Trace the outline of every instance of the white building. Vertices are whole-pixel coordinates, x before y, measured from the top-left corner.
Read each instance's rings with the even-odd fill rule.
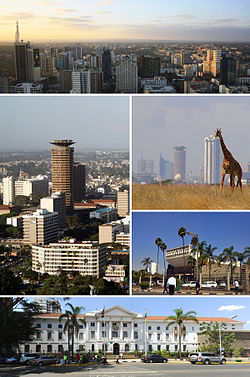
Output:
[[[90,212],[89,214],[89,218],[91,219],[95,218],[104,222],[108,222],[115,221],[117,217],[117,210],[114,208],[103,208]]]
[[[48,195],[48,178],[47,176],[37,175],[39,176],[30,179],[20,180],[16,180],[14,186],[15,184],[15,196],[22,195],[26,196],[28,197],[33,195],[34,194],[41,196],[45,196]]]
[[[31,83],[27,82],[29,83],[20,83],[15,86],[15,92],[21,94],[25,94],[42,93],[43,91],[43,85],[38,83]]]
[[[50,212],[57,212],[58,214],[58,229],[62,230],[67,228],[66,227],[66,196],[64,192],[55,192],[49,197],[45,197],[40,199],[40,208],[42,209],[46,209]]]
[[[35,298],[34,301],[35,304],[39,305],[39,311],[43,313],[61,313],[61,306],[59,300],[52,298]]]
[[[126,217],[129,213],[129,191],[125,190],[123,191],[121,191],[117,192],[117,210],[118,216],[122,217]]]
[[[15,187],[14,183],[15,181],[13,177],[11,176],[12,177],[7,177],[3,178],[2,183],[3,202],[4,205],[9,205],[13,203],[15,195]]]
[[[220,174],[221,170],[222,156],[219,138],[215,138],[212,134],[210,137],[206,137],[204,140],[204,183],[207,184],[219,184],[220,182]]]
[[[80,327],[78,336],[75,336],[74,342],[75,346],[75,352],[85,351],[98,352],[100,348],[110,354],[115,354],[131,352],[137,350],[141,352],[145,352],[145,343],[148,352],[165,350],[173,352],[178,350],[178,329],[177,325],[172,325],[167,329],[168,321],[164,320],[170,313],[168,312],[169,308],[163,308],[163,315],[159,316],[148,316],[145,324],[145,316],[140,313],[136,313],[117,305],[105,310],[104,317],[100,318],[102,310],[88,312],[84,315],[79,315],[78,318],[86,320],[86,327],[79,322]],[[55,313],[51,314],[43,314],[36,316],[35,321],[37,332],[35,339],[31,343],[21,346],[21,352],[58,353],[68,350],[67,337],[63,330],[65,319],[59,321],[60,313]],[[197,317],[198,322],[185,321],[185,330],[182,336],[182,352],[197,351],[199,346],[198,343],[198,333],[201,327],[205,323],[217,322],[225,324],[225,330],[238,330],[243,329],[244,322],[226,318],[201,317]]]
[[[32,245],[32,270],[42,273],[47,273],[50,275],[57,275],[60,270],[70,273],[70,272],[77,271],[82,275],[90,275],[95,276],[98,278],[103,275],[103,268],[106,263],[106,248],[95,241],[87,241],[77,242],[73,239],[69,241],[60,241],[56,243],[51,243],[46,246],[42,246]]]
[[[23,215],[23,237],[24,243],[29,245],[38,244],[44,245],[57,240],[58,224],[58,216],[57,212],[49,212],[45,209],[39,209],[31,215]]]
[[[103,84],[103,75],[102,71],[90,69],[86,70],[81,69],[79,70],[73,70],[72,73],[72,89],[71,93],[75,94],[88,93],[96,93],[100,92],[101,89]]]
[[[159,265],[155,262],[151,262],[150,269],[151,269],[151,273],[153,276],[156,272],[157,274],[159,270]]]
[[[105,273],[105,280],[110,281],[120,282],[124,281],[125,275],[125,266],[123,265],[119,265],[112,264],[108,265],[106,270]]]
[[[123,237],[126,241],[128,236],[129,238],[130,226],[130,217],[128,216],[124,218],[120,220],[111,222],[112,223],[99,225],[99,242],[100,244],[105,243],[118,242],[120,243],[116,238],[117,235],[121,235],[120,239],[120,242]]]
[[[137,63],[133,61],[131,57],[127,56],[124,56],[121,61],[116,67],[116,90],[117,92],[126,93],[137,93],[138,89],[138,70]]]

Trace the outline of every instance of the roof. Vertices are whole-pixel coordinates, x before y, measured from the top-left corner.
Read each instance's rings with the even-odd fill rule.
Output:
[[[89,202],[107,202],[114,203],[115,201],[111,199],[89,199]]]
[[[196,319],[200,322],[233,322],[238,323],[241,321],[239,321],[224,317],[196,317]],[[168,317],[164,316],[147,316],[147,320],[152,320],[159,321],[164,320]]]
[[[38,315],[37,314],[36,318],[59,318],[62,314],[66,314],[64,313],[43,313]],[[76,317],[80,318],[80,319],[85,317],[85,315],[84,314],[80,314]]]

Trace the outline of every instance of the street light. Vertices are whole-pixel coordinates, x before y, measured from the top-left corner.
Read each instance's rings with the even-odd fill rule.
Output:
[[[196,268],[197,282],[199,279],[199,275],[198,277],[199,273],[198,258],[199,257],[198,252],[199,254],[199,235],[194,233],[188,232],[186,233],[191,236],[196,236],[197,238],[197,243],[196,258]]]
[[[219,336],[220,350],[220,358],[222,355],[222,346],[221,331],[221,327],[219,322]],[[237,315],[234,315],[229,318],[229,319],[233,319],[237,317]]]

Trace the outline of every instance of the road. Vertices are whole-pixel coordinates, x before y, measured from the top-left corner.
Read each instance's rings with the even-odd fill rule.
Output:
[[[185,376],[194,377],[250,377],[250,363],[238,363],[222,365],[210,365],[206,366],[202,365],[192,365],[189,363],[170,362],[167,364],[155,364],[133,363],[121,363],[118,365],[111,363],[107,366],[101,365],[95,365],[84,367],[72,366],[64,367],[60,366],[52,367],[53,366],[36,368],[17,367],[11,368],[0,368],[0,377],[23,377],[35,377],[39,376],[44,377],[56,377],[60,376],[71,377],[81,377],[85,376],[92,377],[160,377],[181,377]]]

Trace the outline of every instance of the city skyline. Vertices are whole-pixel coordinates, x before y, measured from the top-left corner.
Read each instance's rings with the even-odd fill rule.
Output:
[[[2,115],[0,148],[2,152],[10,151],[39,150],[50,150],[50,141],[56,139],[73,139],[76,143],[76,152],[82,149],[87,150],[121,149],[128,150],[129,144],[129,113],[128,106],[130,100],[126,97],[97,96],[89,97],[64,96],[59,98],[58,96],[35,96],[30,97],[2,96],[1,99],[0,109]],[[16,111],[11,111],[14,107]]]
[[[219,248],[213,253],[216,255],[222,253],[225,248],[234,247],[233,251],[243,252],[245,247],[250,246],[250,241],[248,233],[249,212],[187,212],[134,212],[132,217],[133,233],[133,250],[133,269],[138,270],[146,268],[140,263],[145,257],[149,257],[156,262],[157,247],[154,241],[159,237],[167,244],[167,250],[173,248],[182,246],[182,239],[178,234],[179,227],[184,227],[189,232],[195,233],[199,235],[199,241],[206,241],[208,245]],[[163,263],[162,252],[160,251],[159,259],[160,265],[159,271],[163,273]],[[190,244],[192,236],[185,235],[185,244]]]
[[[115,39],[117,40],[144,39],[154,40],[225,41],[249,41],[249,13],[250,9],[248,0],[239,0],[238,2],[222,0],[220,2],[213,0],[207,3],[200,4],[199,0],[192,0],[188,2],[181,0],[176,4],[170,1],[158,0],[153,3],[149,0],[137,0],[136,2],[129,0],[125,3],[120,0],[96,0],[95,2],[75,0],[53,0],[47,1],[23,0],[21,4],[16,0],[10,0],[7,5],[1,5],[1,25],[0,30],[1,38],[0,42],[10,42],[14,40],[15,22],[19,20],[21,28],[20,30],[21,40],[31,40],[30,30],[32,30],[32,42],[45,41],[74,41]]]
[[[247,163],[250,159],[248,152],[248,142],[250,135],[250,131],[247,127],[247,119],[249,119],[250,114],[248,98],[241,97],[240,101],[234,97],[216,97],[218,96],[190,97],[181,96],[175,97],[133,97],[133,172],[136,171],[137,161],[141,159],[141,153],[146,160],[154,160],[156,168],[159,166],[160,152],[164,159],[174,162],[174,148],[181,145],[186,147],[186,174],[189,174],[191,170],[193,175],[200,176],[200,169],[204,163],[204,139],[215,133],[216,128],[222,128],[222,136],[227,147],[239,162],[244,170]],[[159,174],[157,169],[154,173]]]

